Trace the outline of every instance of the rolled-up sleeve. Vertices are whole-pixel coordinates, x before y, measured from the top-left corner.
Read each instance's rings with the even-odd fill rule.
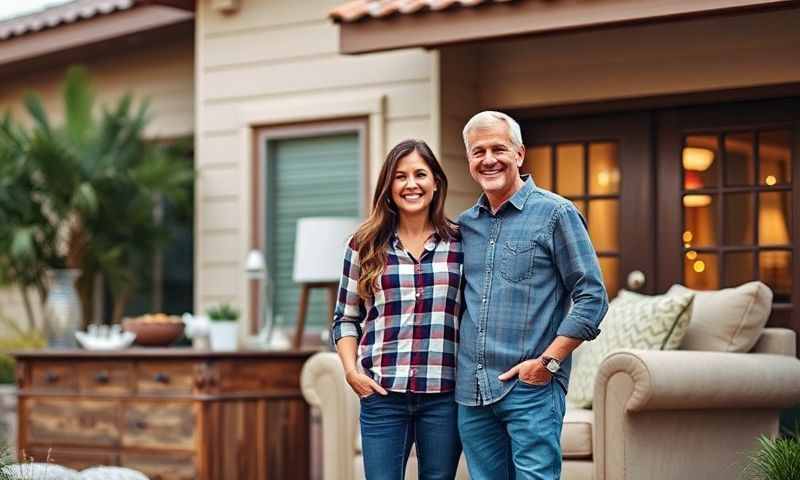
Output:
[[[553,232],[553,252],[557,269],[572,301],[572,307],[558,328],[557,335],[584,340],[593,340],[600,332],[599,326],[608,309],[608,299],[596,253],[589,236],[585,221],[572,203],[564,205],[558,209]]]
[[[359,253],[354,247],[354,243],[351,238],[346,248],[344,258],[343,269],[339,285],[337,301],[332,322],[331,333],[331,339],[334,345],[343,337],[355,337],[360,340],[362,334],[361,323],[365,315],[364,303],[358,294],[357,286],[360,275]]]

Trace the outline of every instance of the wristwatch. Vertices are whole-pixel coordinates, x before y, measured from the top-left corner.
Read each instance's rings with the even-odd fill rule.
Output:
[[[559,370],[561,366],[559,360],[555,358],[547,356],[541,356],[541,360],[546,369],[552,374],[555,374]]]

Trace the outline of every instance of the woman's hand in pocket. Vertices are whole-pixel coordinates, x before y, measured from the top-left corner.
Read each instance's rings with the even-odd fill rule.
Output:
[[[345,378],[353,391],[361,398],[365,398],[376,393],[383,395],[388,395],[387,391],[371,378],[365,374],[359,372],[355,370],[352,370],[346,373]]]

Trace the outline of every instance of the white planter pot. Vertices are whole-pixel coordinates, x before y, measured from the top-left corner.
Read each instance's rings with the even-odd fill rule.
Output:
[[[238,322],[234,321],[210,321],[210,345],[212,350],[217,351],[231,351],[237,349],[238,331]]]

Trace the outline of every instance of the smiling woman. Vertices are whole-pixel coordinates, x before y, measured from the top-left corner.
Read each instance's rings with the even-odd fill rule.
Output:
[[[454,478],[461,449],[456,423],[456,405],[454,401],[455,367],[458,322],[461,309],[461,273],[463,260],[460,238],[454,224],[443,215],[448,180],[427,144],[418,140],[406,140],[395,146],[388,154],[379,175],[370,216],[354,235],[346,250],[332,334],[349,386],[361,399],[361,427],[365,474],[368,480],[402,478],[411,446],[415,444],[420,463],[435,478]]]

